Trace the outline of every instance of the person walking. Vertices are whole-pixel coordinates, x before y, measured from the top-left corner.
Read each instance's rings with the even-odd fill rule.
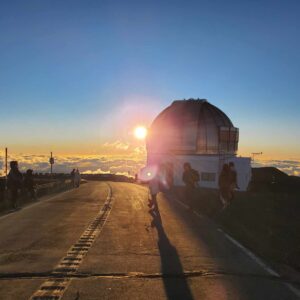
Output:
[[[74,181],[75,187],[79,187],[80,186],[81,176],[78,168],[77,168],[74,174]]]
[[[71,174],[71,183],[74,188],[75,186],[75,171],[77,170],[74,169],[72,170],[70,176]]]
[[[3,200],[4,202],[5,194],[6,181],[5,177],[0,177],[0,202],[1,204]]]
[[[33,171],[32,169],[28,169],[26,172],[24,179],[24,186],[32,200],[36,200],[37,198],[36,199],[35,185],[33,177]]]
[[[17,209],[18,207],[18,198],[19,190],[21,189],[22,185],[22,181],[23,177],[18,167],[18,162],[16,161],[11,161],[10,164],[10,171],[7,177],[7,185],[10,192],[11,201],[13,209]]]
[[[193,210],[195,196],[196,188],[200,179],[199,172],[196,170],[192,169],[192,168],[190,164],[191,163],[185,162],[183,166],[184,170],[182,177],[182,179],[185,184],[185,196],[190,210]]]
[[[151,198],[150,200],[149,198],[149,203],[148,205],[152,211],[153,210],[158,211],[157,196],[160,190],[159,187],[160,182],[158,174],[156,174],[154,178],[149,181],[149,190]]]
[[[237,188],[237,189],[239,188],[237,182],[237,172],[235,168],[234,162],[230,162],[229,165],[229,202],[232,202],[234,198],[235,189]]]
[[[229,165],[225,163],[222,168],[222,170],[219,176],[219,181],[218,181],[220,197],[220,200],[223,206],[223,209],[227,207],[229,203],[230,193],[230,170]]]

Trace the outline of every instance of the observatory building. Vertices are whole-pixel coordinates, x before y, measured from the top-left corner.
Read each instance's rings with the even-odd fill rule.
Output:
[[[251,159],[247,157],[237,157],[238,144],[239,138],[239,130],[233,124],[226,114],[216,107],[204,99],[191,99],[187,100],[177,100],[159,114],[153,122],[150,128],[147,140],[147,165],[158,165],[164,170],[168,184],[178,186],[183,185],[182,177],[183,171],[183,164],[188,161],[192,167],[200,173],[200,187],[214,188],[218,188],[218,178],[221,170],[224,163],[234,162],[238,176],[238,185],[241,190],[246,190],[251,178]]]

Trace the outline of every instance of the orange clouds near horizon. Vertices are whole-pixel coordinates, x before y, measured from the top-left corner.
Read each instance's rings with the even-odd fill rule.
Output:
[[[54,172],[59,173],[69,173],[74,168],[79,168],[82,173],[111,173],[128,175],[132,176],[136,173],[145,165],[146,159],[146,154],[145,147],[141,144],[133,144],[126,142],[116,141],[114,142],[107,142],[102,145],[98,154],[64,154],[53,151],[53,154],[55,159]],[[37,172],[47,173],[50,169],[49,160],[50,152],[41,154],[23,153],[13,152],[9,150],[8,161],[15,160],[19,161],[20,170],[23,171],[30,168]],[[0,173],[4,174],[4,151],[0,151]]]
[[[74,168],[79,168],[82,173],[112,173],[133,176],[146,164],[146,153],[144,148],[134,147],[126,143],[117,141],[112,143],[107,143],[105,147],[107,150],[106,154],[88,155],[65,155],[54,153],[55,161],[54,168],[54,172],[59,173],[68,173]],[[49,158],[49,154],[34,154],[10,153],[9,160],[18,160],[22,172],[31,167],[36,172],[47,173],[50,171]],[[261,157],[255,160],[252,164],[253,167],[275,167],[290,175],[300,176],[300,159],[265,159]],[[0,174],[4,175],[4,153],[3,150],[0,154]],[[112,149],[116,149],[115,154],[109,153]]]

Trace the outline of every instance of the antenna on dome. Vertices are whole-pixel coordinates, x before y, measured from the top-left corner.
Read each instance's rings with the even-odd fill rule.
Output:
[[[253,152],[255,153],[251,153],[252,157],[252,161],[254,162],[255,158],[255,156],[261,155],[264,153],[262,152]]]

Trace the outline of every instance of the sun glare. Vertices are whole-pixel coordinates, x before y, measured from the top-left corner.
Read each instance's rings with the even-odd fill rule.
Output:
[[[145,139],[147,135],[147,130],[146,128],[142,126],[139,126],[135,128],[134,132],[134,136],[138,139]]]

